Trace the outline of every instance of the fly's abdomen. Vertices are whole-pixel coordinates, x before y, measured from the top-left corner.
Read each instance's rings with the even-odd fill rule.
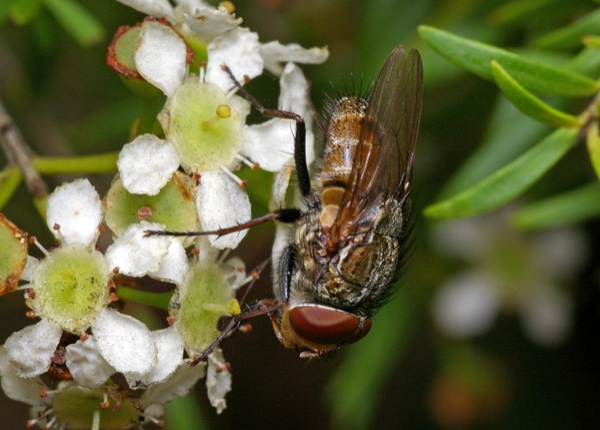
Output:
[[[321,196],[323,209],[320,223],[325,227],[329,227],[334,221],[352,169],[353,161],[359,139],[367,105],[365,100],[355,97],[347,97],[339,100],[332,109],[326,135],[326,144],[323,157],[320,179],[322,192]]]

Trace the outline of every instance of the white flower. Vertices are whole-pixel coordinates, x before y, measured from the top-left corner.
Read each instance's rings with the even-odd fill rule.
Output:
[[[460,220],[442,225],[435,233],[434,239],[438,248],[451,255],[466,260],[473,266],[470,270],[451,279],[439,288],[434,299],[432,311],[435,321],[444,332],[457,337],[467,337],[481,334],[490,328],[497,316],[503,309],[517,312],[525,331],[533,341],[541,345],[554,346],[565,340],[571,328],[573,311],[572,301],[556,282],[567,278],[580,267],[586,246],[585,240],[577,230],[567,229],[540,233],[527,241],[516,233],[508,230],[503,218],[496,215],[466,220]]]
[[[138,429],[146,424],[153,423],[162,426],[160,418],[164,415],[164,405],[171,400],[186,395],[189,391],[205,373],[205,366],[201,365],[193,367],[183,363],[180,356],[179,361],[163,363],[169,367],[168,375],[162,374],[158,381],[142,393],[140,397],[132,397],[128,388],[99,381],[108,374],[116,373],[97,354],[92,336],[86,341],[70,345],[67,349],[70,356],[69,370],[73,373],[77,371],[74,381],[62,381],[53,385],[52,389],[45,384],[40,376],[28,378],[20,376],[11,364],[5,348],[0,345],[0,374],[2,389],[9,398],[32,405],[30,416],[34,417],[27,422],[27,428],[33,428],[35,424],[50,429],[75,428],[130,428],[134,424]]]
[[[110,288],[113,267],[121,265],[119,261],[112,260],[114,266],[110,267],[104,256],[92,248],[93,242],[80,241],[81,237],[94,238],[98,227],[97,221],[82,220],[81,214],[98,213],[85,209],[90,206],[97,208],[99,198],[88,181],[76,181],[74,186],[64,185],[49,197],[53,204],[49,205],[47,215],[49,224],[53,222],[59,224],[63,246],[57,247],[42,260],[36,263],[31,275],[31,283],[26,286],[32,291],[26,294],[27,304],[42,321],[14,333],[6,340],[5,347],[10,362],[19,376],[29,378],[42,374],[48,370],[63,331],[86,337],[86,330],[91,329],[101,355],[117,372],[128,373],[148,373],[157,361],[157,348],[148,328],[141,322],[107,307],[111,301]],[[170,253],[173,242],[181,246],[173,237],[148,242],[163,244],[161,259]],[[147,245],[142,252],[136,252],[136,258],[154,249]],[[156,265],[153,270],[160,272],[160,258],[154,255]],[[79,227],[75,233],[69,223],[74,223]],[[179,267],[188,267],[186,261]]]
[[[443,331],[455,337],[464,338],[479,335],[488,330],[494,322],[500,310],[501,302],[493,279],[489,279],[484,273],[467,272],[459,275],[451,279],[440,287],[434,299],[433,306],[433,315],[436,322]]]

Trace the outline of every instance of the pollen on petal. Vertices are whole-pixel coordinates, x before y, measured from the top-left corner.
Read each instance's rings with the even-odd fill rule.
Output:
[[[171,95],[182,84],[188,69],[186,62],[187,48],[182,38],[171,28],[161,23],[154,21],[146,21],[142,26],[139,43],[134,57],[137,70],[146,80],[161,90],[167,96]]]
[[[21,330],[11,335],[5,342],[4,347],[8,355],[9,360],[17,375],[24,378],[31,378],[45,372],[50,365],[52,356],[57,346],[63,331],[58,325],[46,320],[41,320],[36,324],[28,326]]]
[[[214,10],[206,8],[198,8],[193,15],[185,13],[183,16],[186,24],[189,28],[200,40],[209,41],[222,34],[239,26],[242,22],[242,18],[236,18],[235,15],[231,14],[223,7],[219,7],[218,9]]]
[[[202,228],[205,231],[234,226],[251,218],[251,208],[248,194],[223,172],[219,171],[203,172],[201,182],[198,188],[197,199],[198,214]],[[219,237],[215,236],[208,236],[212,245],[220,249],[229,248],[235,248],[246,235],[246,230],[241,231]]]
[[[131,316],[122,314],[113,309],[107,308],[101,313],[92,326],[92,331],[97,340],[98,348],[104,359],[118,372],[124,373],[128,372],[147,373],[157,364],[157,347],[149,329],[141,322]]]
[[[161,230],[165,227],[159,224],[142,221],[141,223],[132,225],[114,242],[108,248],[105,255],[111,269],[118,267],[121,274],[138,277],[146,275],[149,272],[155,272],[159,270],[163,258],[168,254],[171,243],[171,238],[164,236],[155,236],[145,237],[145,230]]]
[[[182,339],[179,335],[175,324],[165,329],[158,330],[151,333],[156,344],[158,353],[157,358],[157,362],[150,372],[144,374],[136,373],[126,373],[125,376],[131,389],[145,388],[153,384],[159,383],[164,381],[172,375],[183,361],[184,344]]]
[[[263,70],[263,60],[259,52],[260,46],[257,33],[251,32],[246,28],[236,28],[213,40],[208,47],[208,63],[206,71],[206,81],[216,85],[225,91],[229,90],[235,86],[228,74],[222,70],[222,65],[227,65],[230,69],[235,77],[239,82],[244,83],[246,78],[251,79],[261,74]]]
[[[326,61],[329,55],[327,47],[320,48],[316,47],[309,48],[305,48],[295,43],[284,45],[277,41],[272,41],[261,45],[260,52],[264,60],[266,69],[277,75],[281,74],[281,68],[280,64],[290,62],[304,64],[320,64]]]
[[[79,340],[74,344],[66,346],[67,354],[67,365],[76,383],[89,388],[95,388],[106,382],[110,376],[116,372],[114,368],[107,363],[98,350],[96,338],[93,336],[89,336],[85,341]]]
[[[47,224],[54,235],[66,244],[78,243],[87,246],[92,244],[96,239],[99,233],[98,228],[102,221],[102,207],[100,198],[95,189],[87,179],[80,179],[61,185],[48,197],[47,212]],[[57,225],[61,227],[57,230],[53,229]]]
[[[171,145],[151,134],[140,135],[130,143],[126,144],[121,151],[117,163],[123,185],[130,193],[137,194],[156,195],[165,186],[180,165],[175,149]]]

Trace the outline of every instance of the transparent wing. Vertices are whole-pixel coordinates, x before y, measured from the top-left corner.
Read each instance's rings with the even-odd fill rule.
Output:
[[[330,243],[337,243],[340,237],[366,231],[372,228],[383,203],[390,197],[402,202],[410,192],[412,169],[421,110],[422,94],[422,65],[419,53],[412,48],[406,55],[403,46],[398,46],[392,52],[376,80],[369,98],[364,120],[347,187],[340,205],[340,210],[330,233]]]

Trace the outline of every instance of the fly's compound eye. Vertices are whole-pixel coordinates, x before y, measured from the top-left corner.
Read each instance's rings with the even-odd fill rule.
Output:
[[[318,305],[308,306],[304,305],[293,307],[289,312],[289,321],[292,328],[298,335],[307,340],[316,344],[329,345],[343,344],[355,342],[361,339],[369,332],[371,325],[371,318],[362,318],[353,314],[333,308]]]

